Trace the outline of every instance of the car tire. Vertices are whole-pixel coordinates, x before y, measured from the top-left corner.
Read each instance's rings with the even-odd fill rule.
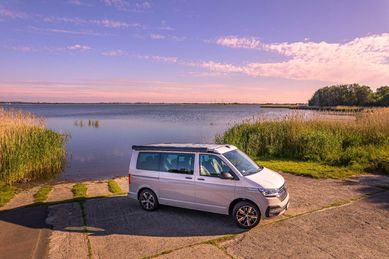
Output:
[[[152,190],[148,189],[143,189],[139,194],[138,200],[139,200],[140,205],[144,210],[148,211],[152,211],[156,210],[159,206],[158,199],[156,195]]]
[[[245,229],[249,229],[255,227],[259,223],[261,219],[261,215],[260,211],[257,206],[253,203],[249,201],[239,201],[234,207],[232,211],[232,214],[233,220],[238,227]]]

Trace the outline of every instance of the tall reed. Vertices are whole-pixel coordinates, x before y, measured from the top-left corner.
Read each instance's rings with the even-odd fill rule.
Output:
[[[234,144],[252,156],[259,157],[282,158],[310,161],[317,161],[332,165],[351,166],[356,169],[388,172],[389,152],[389,108],[360,112],[351,117],[342,117],[319,113],[301,113],[297,112],[278,119],[268,119],[264,118],[254,121],[242,123],[234,126],[216,138],[216,142]]]
[[[66,143],[66,136],[60,134],[46,128],[44,119],[25,112],[14,110],[6,110],[0,107],[0,180],[9,184],[41,178],[48,178],[60,173],[63,169],[66,157],[65,145]]]

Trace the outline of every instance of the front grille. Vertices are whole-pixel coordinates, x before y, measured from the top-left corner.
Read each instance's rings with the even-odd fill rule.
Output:
[[[286,198],[288,193],[287,194],[287,189],[285,185],[285,184],[281,186],[278,191],[280,200],[282,201],[286,199],[284,198]]]

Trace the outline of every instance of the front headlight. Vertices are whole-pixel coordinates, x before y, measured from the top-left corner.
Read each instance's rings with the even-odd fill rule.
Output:
[[[258,188],[258,191],[264,195],[266,197],[277,197],[279,193],[278,194],[278,189],[271,189],[261,188],[262,187]]]

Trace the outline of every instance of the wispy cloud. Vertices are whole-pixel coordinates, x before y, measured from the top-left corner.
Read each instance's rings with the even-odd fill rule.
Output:
[[[77,44],[74,44],[63,47],[56,47],[38,46],[40,47],[32,46],[28,46],[24,45],[18,46],[13,46],[5,45],[1,46],[2,48],[18,52],[29,53],[35,52],[52,54],[69,53],[76,52],[76,51],[80,52],[84,52],[92,50],[92,47],[88,46],[89,45]]]
[[[128,55],[127,54],[125,51],[118,49],[115,50],[107,51],[101,53],[101,55],[106,56],[115,57]]]
[[[83,51],[90,50],[91,48],[90,46],[78,44],[73,44],[75,45],[71,45],[66,48],[69,50],[76,50]]]
[[[145,2],[137,3],[134,5],[139,9],[147,9],[151,8],[151,3],[147,1],[143,1]]]
[[[124,0],[101,0],[106,6],[110,6],[114,7],[119,10],[127,10],[129,6],[130,6],[128,2]]]
[[[216,40],[216,44],[227,47],[234,48],[240,48],[257,49],[261,46],[261,42],[257,39],[253,37],[241,38],[233,36],[226,36],[228,37],[223,37],[219,38]]]
[[[150,38],[156,40],[165,39],[166,37],[166,36],[159,34],[150,34]]]
[[[76,25],[97,25],[102,27],[111,28],[141,28],[142,26],[141,24],[137,23],[130,23],[122,21],[113,20],[107,19],[99,19],[87,20],[76,17],[64,17],[51,16],[47,17],[42,17],[43,22],[54,23],[68,23]]]
[[[69,5],[70,4],[77,5],[82,5],[82,2],[79,0],[68,0]]]
[[[12,10],[8,9],[5,9],[0,7],[0,17],[5,17],[15,19],[25,19],[29,17],[27,13]]]
[[[73,30],[54,28],[43,28],[31,26],[26,30],[25,31],[34,33],[38,32],[45,33],[57,33],[75,35],[95,36],[105,36],[110,34],[97,32],[91,31],[83,31]]]
[[[169,31],[174,31],[174,28],[168,25],[166,21],[164,20],[161,21],[161,26],[159,28],[160,30]]]
[[[171,63],[178,63],[178,58],[176,57],[163,56],[155,55],[144,55],[142,56],[137,56],[140,58],[147,60],[162,62]]]
[[[0,17],[3,17],[13,19],[21,19],[38,20],[42,21],[46,23],[71,24],[76,25],[94,25],[107,28],[116,28],[114,29],[121,28],[143,28],[144,26],[138,23],[131,23],[123,21],[114,20],[108,19],[84,19],[77,17],[48,16],[41,15],[35,14],[29,14],[22,12],[13,11],[8,9],[4,9],[0,7]]]
[[[244,73],[248,75],[258,77],[262,76],[269,77],[277,77],[301,80],[319,80],[333,82],[355,82],[375,84],[386,84],[389,80],[389,65],[388,61],[389,53],[389,32],[377,35],[371,35],[364,37],[356,38],[348,42],[342,43],[314,42],[310,41],[274,43],[264,43],[257,39],[252,37],[248,38],[241,38],[232,36],[220,38],[215,41],[217,45],[233,48],[243,48],[276,53],[284,57],[286,60],[282,62],[267,63],[259,62],[248,63],[241,65],[228,64],[210,61],[202,63],[202,66],[212,71],[216,71],[228,73]]]
[[[135,12],[139,11],[143,11],[151,8],[151,3],[148,1],[133,2],[129,2],[125,0],[101,0],[101,2],[105,4],[107,6],[116,8],[117,10],[124,11],[135,11]]]
[[[83,6],[87,6],[89,7],[94,6],[90,3],[79,0],[68,0],[67,3],[72,5]]]
[[[119,21],[104,19],[102,20],[91,20],[87,22],[93,24],[94,24],[109,28],[131,28],[129,27],[136,28],[141,28],[142,26],[141,24],[137,23],[130,23]]]
[[[161,34],[153,33],[149,35],[150,39],[155,40],[167,40],[180,41],[184,41],[186,38],[187,37],[171,35],[167,35]]]
[[[27,53],[30,52],[35,52],[36,50],[35,48],[28,46],[13,46],[8,48],[14,51]]]

